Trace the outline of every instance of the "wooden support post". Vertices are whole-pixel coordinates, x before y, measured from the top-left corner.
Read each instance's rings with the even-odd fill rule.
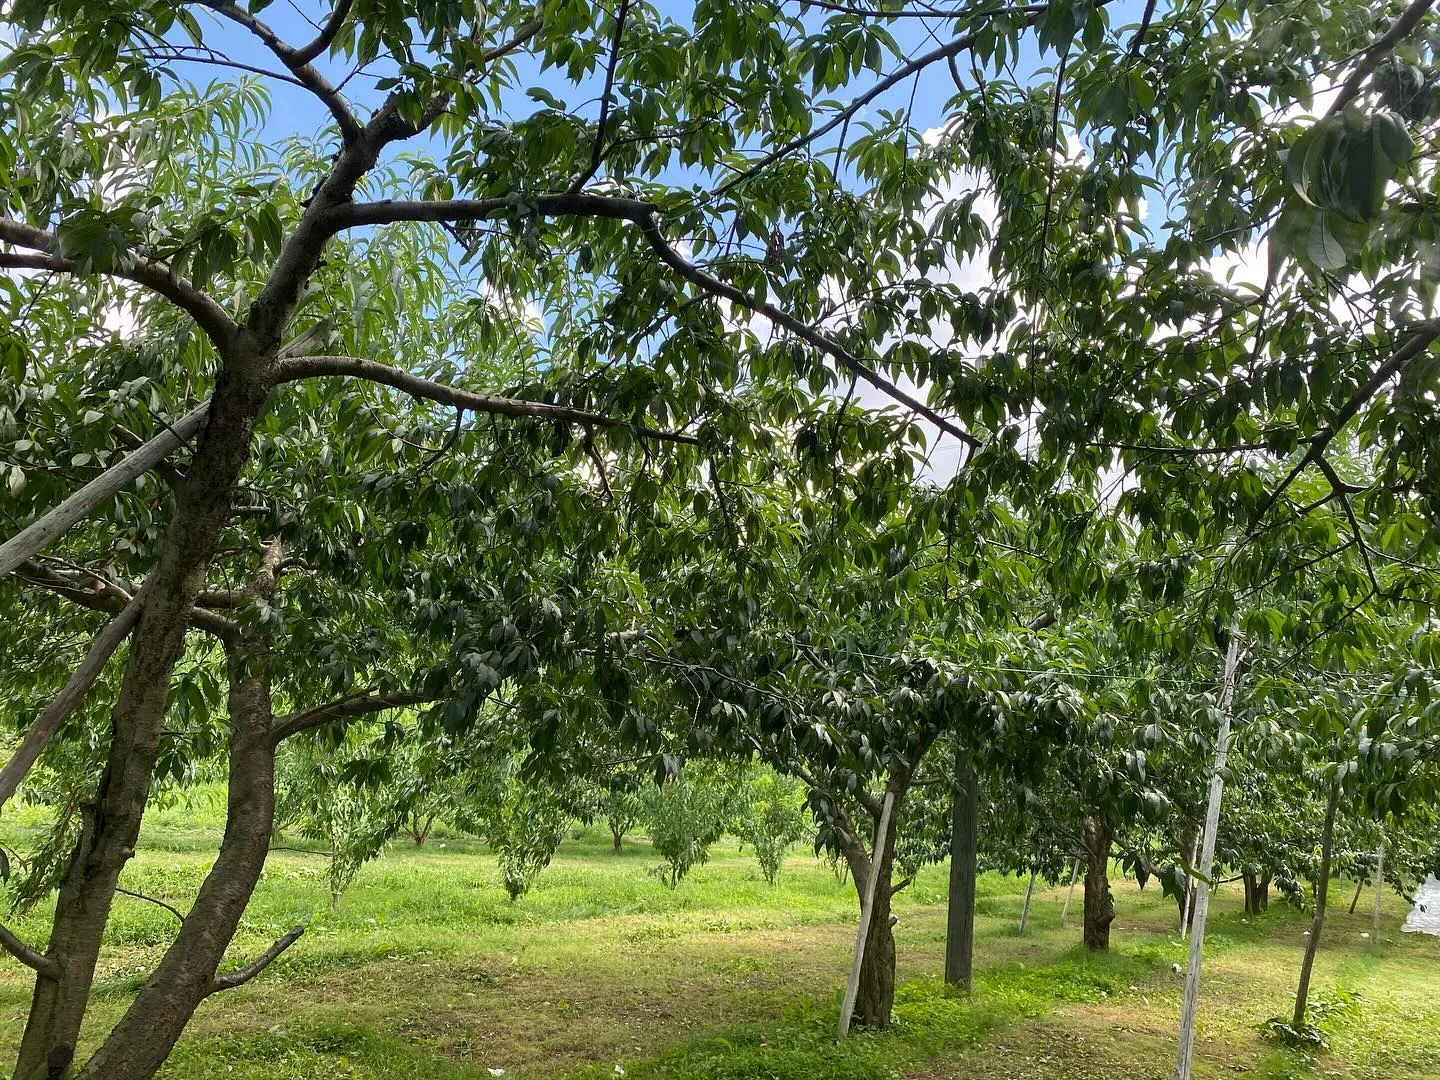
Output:
[[[944,979],[947,984],[970,990],[972,985],[974,917],[978,828],[978,786],[976,777],[969,767],[968,754],[962,750],[957,752],[955,768],[955,787],[953,811]]]
[[[868,939],[877,885],[884,859],[890,819],[894,803],[894,793],[887,790],[871,859],[871,872],[865,887],[865,894],[857,936],[852,967],[841,1007],[837,1030],[837,1039],[844,1040],[848,1034],[857,994],[865,950]]]
[[[71,527],[133,480],[157,465],[201,430],[208,413],[209,399],[111,466],[56,507],[0,545],[0,579],[53,543]]]
[[[1380,934],[1382,895],[1384,882],[1384,863],[1385,847],[1383,841],[1377,850],[1377,864],[1374,882],[1374,897],[1372,917],[1371,947],[1378,947]]]
[[[1081,864],[1081,860],[1076,858],[1072,872],[1072,876],[1060,917],[1060,925],[1063,929],[1068,913],[1068,909],[1070,905],[1076,885]]]
[[[1180,935],[1182,942],[1186,937],[1193,920],[1195,897],[1195,882],[1192,875],[1187,875],[1185,900],[1181,912]],[[1203,831],[1198,828],[1191,847],[1189,864],[1192,868],[1196,866]]]
[[[1022,910],[1018,932],[1021,937],[1027,932],[1028,918],[1038,871],[1038,862],[1032,869],[1027,887],[1025,899]]]
[[[1190,1080],[1194,1047],[1194,1035],[1205,926],[1209,901],[1209,880],[1211,875],[1223,790],[1223,772],[1228,757],[1231,720],[1239,655],[1239,631],[1232,629],[1226,656],[1220,703],[1220,717],[1208,803],[1199,859],[1189,953],[1177,1051],[1176,1080]]]

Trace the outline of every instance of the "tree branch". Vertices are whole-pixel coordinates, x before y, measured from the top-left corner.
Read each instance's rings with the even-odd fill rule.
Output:
[[[353,4],[353,0],[338,0],[331,14],[321,28],[316,38],[305,45],[294,50],[293,57],[298,63],[307,64],[313,61],[332,44],[342,27]]]
[[[5,926],[0,925],[0,947],[18,961],[44,977],[54,978],[59,968],[54,961],[24,943]]]
[[[1413,0],[1410,6],[1396,20],[1386,32],[1372,42],[1363,52],[1359,62],[1345,82],[1326,113],[1326,117],[1335,116],[1360,93],[1363,84],[1383,59],[1416,27],[1427,12],[1433,7],[1435,0]]]
[[[653,204],[636,199],[569,191],[523,197],[519,195],[477,200],[394,201],[353,204],[337,207],[327,216],[327,226],[335,232],[351,227],[380,225],[405,221],[473,221],[492,217],[522,206],[546,216],[582,216],[628,221],[639,226],[653,250],[668,267],[712,296],[722,297],[764,317],[832,357],[849,371],[974,450],[982,446],[982,441],[895,384],[832,339],[766,301],[758,300],[736,287],[717,278],[680,256],[664,237],[660,229],[658,209]]]
[[[609,114],[612,106],[614,85],[620,53],[620,48],[625,22],[629,12],[630,0],[621,0],[615,19],[615,24],[611,45],[611,52],[606,72],[604,88],[602,94],[596,134],[589,167],[575,178],[568,190],[574,192],[580,191],[597,173],[603,160],[605,138]]]
[[[81,663],[75,668],[65,686],[30,727],[13,756],[0,772],[0,809],[7,802],[42,753],[55,733],[89,690],[118,646],[129,634],[138,620],[143,600],[143,585],[107,626],[96,636]]]
[[[786,330],[829,355],[849,371],[922,417],[943,432],[958,439],[973,451],[982,446],[982,441],[898,386],[832,339],[766,301],[758,300],[736,287],[715,277],[678,254],[661,233],[657,214],[652,212],[640,224],[646,238],[661,260],[683,278],[714,296],[720,296],[765,317],[776,326]]]
[[[695,436],[638,425],[622,419],[560,405],[466,391],[415,375],[400,369],[354,357],[319,356],[299,356],[280,361],[273,370],[273,382],[279,383],[319,377],[352,377],[389,386],[417,398],[429,400],[472,412],[496,415],[536,417],[589,427],[629,428],[639,436],[674,443],[698,445],[699,441]]]
[[[304,934],[304,926],[296,926],[271,945],[256,961],[244,968],[218,976],[206,988],[206,996],[240,986],[254,978]]]
[[[223,348],[229,343],[238,328],[220,305],[190,282],[174,274],[168,266],[132,258],[123,266],[104,271],[87,270],[78,262],[58,256],[59,246],[56,237],[52,234],[9,218],[0,218],[0,241],[35,252],[35,254],[0,253],[0,268],[45,270],[83,277],[101,274],[137,283],[166,298],[187,312],[218,347]]]
[[[262,41],[269,50],[323,103],[333,116],[347,145],[360,139],[363,129],[338,91],[309,61],[329,44],[324,30],[316,41],[321,42],[313,56],[303,55],[301,51],[287,44],[265,23],[229,0],[197,0],[201,5],[242,26]],[[304,47],[307,51],[317,43],[313,41]],[[331,34],[338,33],[340,25],[336,24]],[[337,7],[349,7],[343,2]]]
[[[715,189],[709,198],[716,198],[768,168],[771,164],[816,141],[852,117],[872,101],[937,61],[946,60],[974,46],[981,32],[975,31],[952,40],[912,60],[879,81],[868,91],[854,99],[826,123],[806,134],[795,138],[764,156],[750,166]],[[1026,26],[1030,25],[1048,8],[1049,4],[1035,4],[1017,8],[1005,8],[993,13],[975,13],[979,15],[987,14],[1014,13],[1027,15]],[[1103,4],[1110,0],[1099,0]]]
[[[397,708],[411,707],[430,703],[438,699],[434,695],[422,692],[396,692],[387,694],[367,695],[354,695],[274,719],[271,726],[272,739],[277,744],[288,737],[337,719],[367,716]]]
[[[1440,336],[1440,320],[1429,320],[1420,324],[1416,330],[1396,351],[1390,358],[1373,372],[1371,378],[1348,399],[1329,424],[1312,438],[1306,452],[1269,497],[1253,520],[1260,521],[1306,468],[1315,463],[1325,452],[1331,442],[1368,401],[1376,395],[1388,381],[1400,373]]]
[[[120,615],[143,591],[143,583],[133,596],[114,582],[88,569],[79,575],[65,575],[27,560],[17,568],[18,575],[31,584],[48,589],[79,605],[95,610]],[[190,612],[190,623],[197,628],[209,633],[223,641],[231,641],[239,632],[235,623],[211,611],[195,605]]]

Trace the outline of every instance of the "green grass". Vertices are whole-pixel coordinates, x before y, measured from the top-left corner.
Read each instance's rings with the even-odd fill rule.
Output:
[[[332,911],[322,856],[300,851],[275,851],[230,953],[241,964],[297,922],[308,928],[300,942],[253,983],[205,1002],[163,1074],[169,1080],[320,1080],[471,1080],[501,1069],[513,1077],[629,1078],[695,1080],[1047,1077],[1169,1077],[1182,980],[1170,968],[1184,958],[1172,902],[1119,882],[1112,954],[1088,959],[1078,947],[1078,889],[1069,928],[1057,926],[1063,888],[1039,890],[1026,937],[1016,935],[1025,880],[985,875],[978,890],[976,991],[969,998],[949,992],[937,979],[943,957],[945,869],[932,866],[896,898],[900,988],[892,1030],[833,1040],[837,1001],[852,948],[856,903],[852,886],[806,852],[794,850],[775,888],[765,885],[750,854],[726,843],[674,891],[649,872],[658,862],[641,839],[614,855],[606,831],[597,827],[567,842],[531,894],[514,904],[506,900],[494,861],[479,843],[452,836],[395,848],[366,868]],[[1440,1077],[1440,942],[1397,934],[1404,904],[1389,897],[1380,951],[1359,936],[1370,920],[1337,908],[1316,968],[1316,994],[1353,996],[1354,1006],[1330,1010],[1322,1022],[1329,1049],[1311,1055],[1276,1045],[1260,1034],[1265,1019],[1288,1011],[1307,923],[1281,904],[1260,920],[1246,921],[1233,890],[1216,896],[1206,957],[1196,1076]],[[212,859],[224,804],[218,791],[202,788],[188,802],[154,810],[122,885],[185,909]],[[152,903],[121,896],[112,917],[85,1040],[93,1045],[120,1013],[173,934],[174,917]],[[12,1055],[28,1001],[29,982],[13,964],[0,970],[0,1063]],[[6,812],[3,841],[44,827],[41,814]],[[15,926],[31,942],[42,941],[50,912],[43,906]]]

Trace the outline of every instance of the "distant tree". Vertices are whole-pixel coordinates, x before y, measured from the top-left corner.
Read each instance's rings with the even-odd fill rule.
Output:
[[[806,812],[803,784],[791,777],[786,777],[767,767],[748,779],[739,798],[741,804],[735,819],[734,831],[739,838],[753,849],[765,880],[773,887],[777,882],[780,866],[789,847],[810,834],[809,816]]]

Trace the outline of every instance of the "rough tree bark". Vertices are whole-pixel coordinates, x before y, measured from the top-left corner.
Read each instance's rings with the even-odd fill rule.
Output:
[[[1321,860],[1317,883],[1315,912],[1301,968],[1291,1028],[1298,1030],[1304,1026],[1308,1002],[1308,991],[1314,963],[1324,923],[1330,873],[1335,818],[1341,791],[1341,784],[1338,778],[1332,783],[1328,798],[1321,842]]]
[[[970,990],[972,985],[974,915],[978,836],[978,784],[964,751],[958,751],[955,769],[955,789],[953,809],[947,928],[944,977],[946,983]]]
[[[274,743],[271,731],[271,700],[265,659],[247,648],[229,657],[230,676],[229,707],[231,728],[226,827],[219,854],[171,946],[125,1014],[78,1076],[83,1080],[147,1080],[158,1070],[201,1001],[210,993],[215,974],[264,867],[274,815]]]
[[[1087,817],[1084,822],[1083,837],[1086,865],[1084,888],[1084,910],[1083,939],[1087,951],[1103,951],[1108,950],[1110,927],[1114,919],[1114,903],[1108,879],[1108,868],[1112,839],[1112,829],[1110,824]]]
[[[1268,909],[1268,898],[1271,873],[1260,874],[1253,870],[1242,871],[1245,891],[1245,910],[1247,915],[1256,916]]]
[[[263,289],[251,305],[245,326],[237,326],[209,298],[193,297],[187,305],[219,351],[221,362],[205,427],[185,481],[178,486],[175,511],[155,566],[146,579],[147,598],[135,629],[120,692],[111,713],[112,734],[105,768],[95,798],[86,808],[84,825],[59,892],[44,970],[38,974],[13,1080],[50,1080],[66,1074],[75,1048],[118,878],[134,851],[154,769],[172,673],[183,646],[189,615],[231,512],[233,493],[249,454],[254,420],[270,389],[283,334],[304,283],[319,262],[326,242],[345,224],[334,219],[337,209],[351,205],[356,185],[374,167],[385,144],[413,133],[399,117],[395,97],[362,130],[356,128],[280,253]]]
[[[861,1025],[873,1029],[888,1028],[894,1001],[895,981],[895,946],[891,916],[891,902],[895,889],[892,883],[894,841],[900,816],[900,808],[907,784],[895,789],[895,798],[882,858],[878,865],[872,862],[870,855],[858,841],[846,847],[846,857],[859,901],[863,907],[867,884],[872,873],[878,874],[869,934],[865,946],[854,1012]],[[874,850],[880,839],[877,820],[870,850]]]
[[[72,1058],[120,871],[133,855],[158,750],[171,676],[183,645],[191,610],[230,512],[233,491],[249,452],[253,419],[266,394],[259,357],[245,351],[231,355],[219,379],[208,422],[186,482],[178,489],[176,511],[156,566],[147,579],[145,602],[135,629],[120,691],[111,713],[112,735],[105,769],[94,799],[85,807],[83,828],[60,889],[47,952],[51,970],[38,975],[14,1075],[15,1080],[45,1080],[56,1075],[56,1064]]]

